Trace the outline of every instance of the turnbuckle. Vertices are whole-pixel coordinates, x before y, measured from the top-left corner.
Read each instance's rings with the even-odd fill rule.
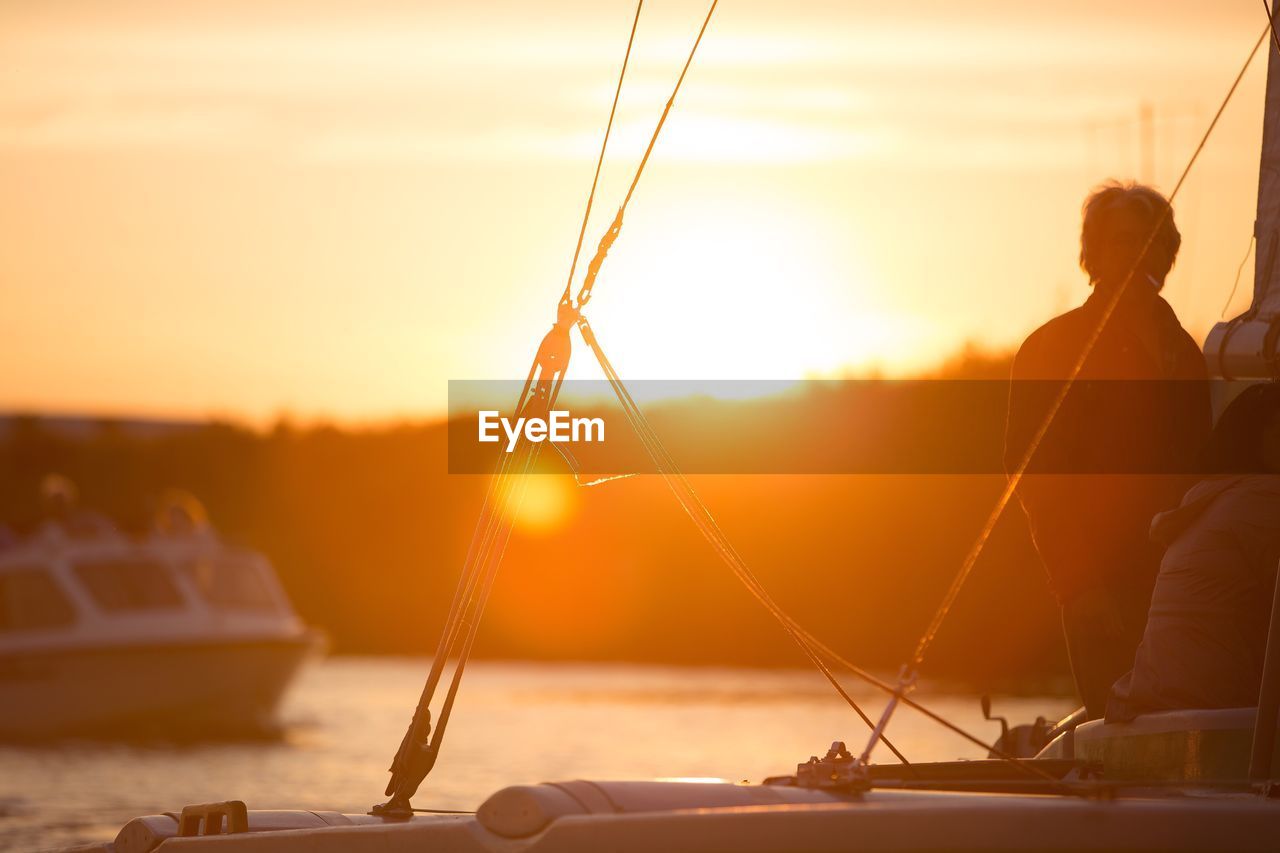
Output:
[[[587,273],[578,295],[578,308],[580,309],[590,301],[595,281],[605,258],[621,230],[626,204],[624,203],[617,212],[611,224],[600,240],[595,254],[589,263]]]
[[[564,369],[569,359],[571,350],[570,330],[579,318],[578,310],[569,301],[561,301],[557,307],[557,318],[551,329],[547,332],[539,346],[535,359],[535,366],[541,369],[544,375],[550,375]]]

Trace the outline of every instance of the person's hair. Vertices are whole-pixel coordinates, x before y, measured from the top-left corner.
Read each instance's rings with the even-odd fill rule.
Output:
[[[1164,196],[1151,187],[1133,182],[1120,182],[1112,180],[1101,184],[1092,191],[1082,206],[1082,227],[1079,263],[1092,282],[1097,280],[1100,273],[1096,260],[1102,246],[1109,240],[1111,214],[1119,209],[1126,208],[1137,211],[1155,232],[1146,254],[1146,265],[1150,273],[1162,283],[1172,267],[1181,244],[1181,237],[1176,227],[1171,206]]]
[[[1233,474],[1266,473],[1263,457],[1263,434],[1273,417],[1280,416],[1280,383],[1270,382],[1250,386],[1240,393],[1227,407],[1214,427],[1206,453],[1206,466],[1208,474]]]

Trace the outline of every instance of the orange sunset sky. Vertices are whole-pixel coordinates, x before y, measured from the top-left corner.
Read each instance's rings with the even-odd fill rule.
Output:
[[[594,0],[495,2],[241,0],[154,2],[0,4],[0,323],[0,409],[187,417],[217,415],[265,423],[280,413],[357,422],[442,413],[449,379],[523,377],[562,286],[635,5]],[[1150,177],[1167,192],[1266,21],[1258,2],[839,2],[722,0],[602,274],[588,315],[624,378],[794,378],[878,367],[897,375],[937,361],[969,339],[993,347],[1014,346],[1031,327],[1088,295],[1076,261],[1080,201],[1105,177]],[[1175,207],[1185,246],[1165,292],[1189,329],[1200,339],[1220,315],[1249,242],[1257,177],[1266,53],[1260,53]],[[588,255],[615,209],[707,6],[700,1],[647,0],[585,251]],[[1138,115],[1144,101],[1154,114],[1150,163],[1140,156]],[[570,376],[595,379],[596,367],[580,347]],[[1247,305],[1251,264],[1232,307]]]

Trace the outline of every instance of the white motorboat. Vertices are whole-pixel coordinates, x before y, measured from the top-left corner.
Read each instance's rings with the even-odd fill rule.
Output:
[[[169,505],[160,524],[142,539],[127,536],[102,515],[72,510],[0,550],[0,738],[24,740],[73,736],[125,736],[145,739],[259,734],[272,731],[280,698],[307,657],[323,639],[300,622],[265,556],[224,542],[191,502]]]

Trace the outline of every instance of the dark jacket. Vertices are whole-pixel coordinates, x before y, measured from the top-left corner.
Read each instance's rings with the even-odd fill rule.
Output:
[[[1108,320],[1036,452],[1017,492],[1054,593],[1062,602],[1090,589],[1117,587],[1149,591],[1158,568],[1160,551],[1147,537],[1150,520],[1158,512],[1174,505],[1195,479],[1194,470],[1212,426],[1207,371],[1199,346],[1181,327],[1171,307],[1144,282],[1133,284]],[[1107,295],[1095,291],[1082,306],[1050,321],[1031,334],[1019,350],[1013,367],[1005,451],[1006,470],[1014,471],[1101,320]]]
[[[1128,720],[1143,712],[1178,709],[1243,707],[1257,704],[1277,562],[1280,558],[1280,475],[1248,475],[1205,479],[1189,491],[1178,508],[1158,515],[1151,526],[1151,538],[1166,547],[1151,603],[1150,615],[1132,670],[1115,684],[1105,712],[1108,720]]]

